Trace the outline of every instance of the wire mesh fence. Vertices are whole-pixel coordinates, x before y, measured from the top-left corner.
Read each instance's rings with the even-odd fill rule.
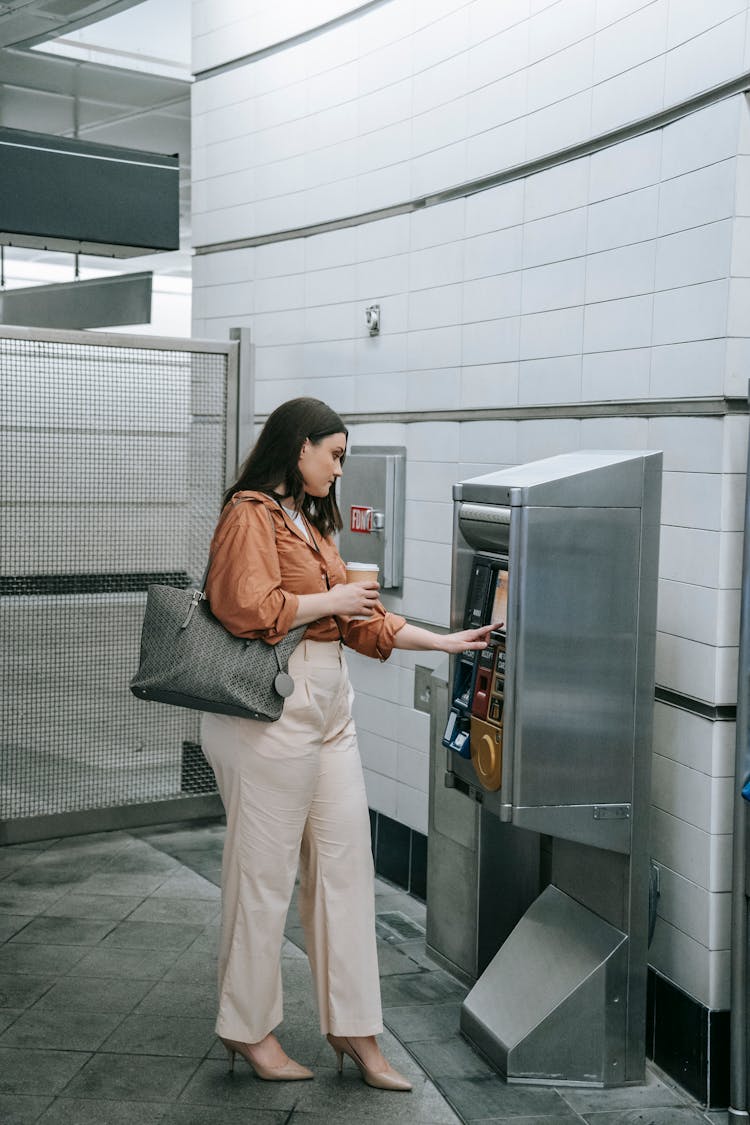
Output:
[[[3,820],[147,802],[211,791],[215,786],[198,747],[198,714],[134,699],[128,682],[137,665],[141,621],[149,582],[191,585],[201,576],[225,481],[228,353],[61,342],[53,340],[0,338],[0,515],[0,816]]]

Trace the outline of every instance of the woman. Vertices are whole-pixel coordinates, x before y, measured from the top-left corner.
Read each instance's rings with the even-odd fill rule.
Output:
[[[240,1052],[261,1078],[280,1081],[313,1078],[312,1072],[289,1058],[272,1031],[282,1020],[280,954],[284,924],[299,865],[299,906],[315,986],[321,1027],[342,1066],[344,1053],[354,1061],[369,1086],[408,1091],[411,1084],[386,1063],[375,1037],[383,1029],[375,935],[373,873],[368,809],[351,710],[352,694],[341,644],[385,661],[393,648],[453,652],[484,647],[490,627],[442,636],[414,626],[381,606],[376,582],[346,584],[345,568],[331,536],[343,526],[335,498],[335,482],[342,474],[348,432],[337,414],[317,399],[298,397],[271,413],[235,484],[226,492],[224,512],[214,535],[207,593],[212,611],[234,635],[276,642],[295,626],[308,626],[288,665],[295,686],[276,724],[208,713],[202,717],[202,747],[216,775],[227,818],[222,877],[222,937],[219,958],[219,1011],[216,1028],[231,1057]]]

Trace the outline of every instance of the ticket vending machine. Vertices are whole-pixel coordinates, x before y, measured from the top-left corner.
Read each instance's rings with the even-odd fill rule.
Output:
[[[550,883],[524,914],[477,981],[462,1006],[461,1031],[512,1081],[603,1086],[642,1082],[644,1077],[649,865],[647,847],[661,476],[661,453],[589,451],[555,457],[461,482],[454,489],[451,627],[457,628],[494,624],[488,648],[453,658],[443,739],[447,761],[445,781],[504,822],[551,837]]]

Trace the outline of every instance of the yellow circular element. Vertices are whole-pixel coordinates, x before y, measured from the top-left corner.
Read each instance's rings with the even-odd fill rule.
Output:
[[[497,738],[486,731],[477,741],[476,749],[472,745],[472,756],[474,767],[484,787],[489,790],[494,791],[500,788],[501,780],[501,756]]]

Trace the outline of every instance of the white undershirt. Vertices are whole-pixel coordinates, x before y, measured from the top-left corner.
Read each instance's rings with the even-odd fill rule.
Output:
[[[308,541],[310,541],[310,536],[304,519],[300,511],[292,510],[285,507],[285,511],[290,518],[303,533]]]

